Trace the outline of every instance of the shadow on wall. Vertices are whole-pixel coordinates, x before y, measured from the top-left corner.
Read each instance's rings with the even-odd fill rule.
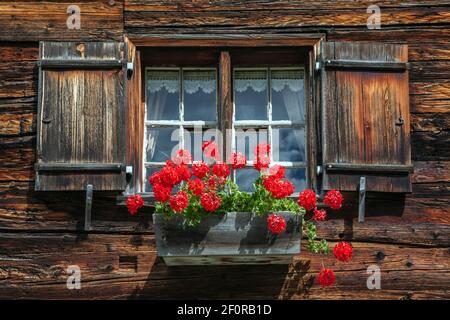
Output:
[[[288,299],[295,294],[307,294],[314,281],[314,277],[308,274],[309,262],[300,261],[290,265],[251,265],[239,266],[235,265],[229,266],[176,266],[168,267],[161,258],[157,258],[143,287],[135,290],[129,299]]]

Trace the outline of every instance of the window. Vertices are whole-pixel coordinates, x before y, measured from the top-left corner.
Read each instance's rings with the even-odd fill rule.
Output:
[[[164,165],[166,160],[170,159],[172,151],[181,148],[191,151],[194,161],[202,160],[202,155],[200,151],[203,140],[215,139],[216,131],[212,129],[217,128],[217,71],[213,68],[146,68],[146,109],[144,143],[144,162],[146,170],[144,170],[145,192],[151,192],[151,187],[146,178]],[[211,129],[201,134],[194,134],[195,127],[204,130]]]
[[[272,164],[279,164],[286,167],[286,175],[295,185],[297,191],[304,189],[306,185],[305,120],[304,68],[277,68],[270,67],[266,68],[234,68],[233,73],[234,103],[234,141],[233,149],[243,153],[250,160],[247,165],[249,169],[237,170],[235,180],[243,191],[253,191],[252,182],[258,174],[252,167],[254,158],[253,151],[257,143],[266,142],[271,145],[271,154]]]

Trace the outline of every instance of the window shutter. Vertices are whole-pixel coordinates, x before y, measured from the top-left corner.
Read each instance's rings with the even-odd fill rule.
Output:
[[[39,76],[37,156],[35,189],[43,191],[54,190],[85,190],[88,184],[92,184],[94,190],[124,190],[126,186],[125,169],[125,132],[124,83],[126,75],[126,60],[123,43],[113,42],[40,42]]]
[[[323,190],[335,189],[346,191],[357,191],[361,176],[366,178],[366,191],[389,192],[411,192],[410,175],[411,171],[409,105],[407,57],[407,46],[375,43],[331,42],[324,42],[322,48],[322,95],[323,183]]]

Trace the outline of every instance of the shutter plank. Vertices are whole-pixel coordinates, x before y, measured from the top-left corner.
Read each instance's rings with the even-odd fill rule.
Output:
[[[407,47],[403,45],[358,43],[346,42],[335,42],[333,43],[324,43],[323,60],[333,60],[338,65],[348,63],[357,65],[357,68],[322,68],[324,91],[323,108],[325,114],[323,118],[324,140],[323,164],[347,164],[356,168],[360,165],[411,165],[409,141],[409,116],[408,73],[406,68],[379,68],[384,65],[407,65]],[[338,189],[348,191],[357,191],[360,176],[365,175],[367,179],[366,191],[395,192],[410,192],[409,172],[396,173],[365,170],[363,173],[349,169],[345,171],[329,170],[325,167],[323,182],[323,189]],[[396,125],[401,117],[404,121],[403,125]]]
[[[125,190],[125,175],[124,170],[113,172],[90,170],[82,170],[88,166],[96,167],[112,163],[125,164],[124,115],[124,87],[125,71],[123,63],[114,68],[107,67],[86,68],[84,63],[76,63],[81,59],[88,61],[115,61],[123,58],[123,45],[119,43],[52,43],[43,42],[41,46],[41,61],[60,62],[70,60],[71,64],[62,69],[46,68],[45,62],[40,65],[40,109],[41,118],[38,122],[39,139],[38,144],[38,163],[42,168],[46,165],[59,164],[63,167],[71,167],[71,170],[37,170],[36,190],[84,190],[88,184],[92,184],[95,190]]]

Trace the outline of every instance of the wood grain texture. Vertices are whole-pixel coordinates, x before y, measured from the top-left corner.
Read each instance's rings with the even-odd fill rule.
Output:
[[[53,40],[59,41],[80,40],[114,40],[121,41],[123,34],[123,0],[117,0],[112,1],[108,0],[89,1],[83,0],[76,3],[70,1],[54,1],[0,1],[0,41],[30,41]],[[69,29],[67,25],[67,21],[70,15],[67,12],[69,6],[76,5],[80,8],[81,25],[79,29]]]
[[[42,164],[53,163],[81,164],[86,163],[124,163],[125,152],[124,121],[124,82],[125,74],[123,66],[119,64],[119,68],[88,70],[78,67],[62,70],[47,69],[41,65],[41,84],[42,92],[38,114],[37,161]],[[111,42],[67,43],[42,42],[40,59],[50,61],[73,60],[94,61],[92,60],[111,61],[124,59],[123,44]],[[84,190],[87,184],[92,184],[95,190],[123,190],[125,186],[124,172],[102,174],[98,173],[88,174],[83,172],[62,174],[56,171],[50,172],[38,172],[36,183],[37,190]]]
[[[387,164],[410,165],[410,135],[409,114],[408,71],[400,72],[391,71],[324,69],[321,75],[325,77],[323,88],[324,126],[323,135],[324,147],[324,163],[370,164]],[[352,42],[337,42],[333,43],[324,43],[323,60],[350,61],[393,62],[407,62],[407,47],[384,44],[363,44]],[[408,174],[398,177],[394,175],[370,173],[367,177],[367,191],[410,192],[411,188]],[[353,191],[357,190],[361,173],[357,172],[347,174],[343,173],[330,172],[325,168],[326,172],[324,176],[324,190],[335,189]],[[402,118],[403,122],[399,125]]]
[[[84,14],[81,30],[66,30],[67,7],[72,1],[40,1],[0,2],[0,238],[0,297],[5,298],[36,298],[129,299],[212,298],[235,299],[249,298],[272,299],[450,299],[448,255],[450,215],[449,147],[448,134],[450,51],[449,1],[426,0],[422,1],[391,0],[382,2],[373,0],[355,1],[296,0],[216,1],[116,0],[112,6],[109,0],[78,1]],[[253,266],[167,267],[156,255],[150,208],[144,208],[138,217],[131,217],[124,207],[115,206],[115,193],[94,193],[93,212],[93,231],[87,235],[81,232],[84,192],[34,192],[34,173],[36,130],[31,124],[37,116],[38,41],[122,40],[124,34],[145,44],[160,38],[160,46],[177,46],[181,41],[166,39],[184,37],[190,39],[181,44],[201,45],[201,37],[218,38],[223,34],[232,35],[228,44],[256,46],[254,39],[270,35],[262,44],[273,47],[272,39],[284,38],[287,45],[294,45],[293,35],[301,33],[321,34],[331,41],[369,41],[407,44],[411,66],[409,83],[411,115],[412,156],[415,171],[412,175],[413,193],[406,196],[404,203],[390,194],[367,195],[368,210],[365,224],[356,223],[357,201],[346,194],[346,209],[330,215],[330,220],[319,225],[319,236],[334,241],[345,239],[352,242],[355,248],[354,260],[346,264],[337,263],[332,256],[309,255],[305,247],[292,266]],[[337,284],[323,291],[314,281],[322,261],[337,270]],[[83,274],[82,290],[67,290],[65,269],[72,264],[80,264]],[[382,290],[369,291],[366,287],[366,269],[369,264],[379,264],[382,271]],[[382,12],[382,30],[368,30],[365,24],[369,15],[365,11],[370,4],[380,5]],[[177,48],[194,60],[202,56]],[[211,46],[219,43],[211,40],[205,44]],[[246,40],[233,40],[238,36]]]

